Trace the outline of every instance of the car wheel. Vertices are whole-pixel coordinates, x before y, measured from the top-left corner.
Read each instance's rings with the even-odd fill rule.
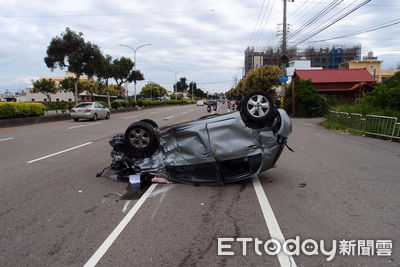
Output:
[[[130,124],[131,125],[126,129],[124,139],[125,137],[125,142],[131,151],[135,153],[139,152],[144,156],[142,157],[150,156],[157,150],[159,146],[159,142],[157,137],[154,131],[153,126],[148,123],[141,121]]]
[[[75,122],[79,121],[79,118],[75,118],[73,119]]]
[[[147,123],[151,125],[155,131],[157,131],[159,127],[157,123],[154,121],[150,119],[144,119],[140,121]]]
[[[264,127],[271,126],[276,116],[276,111],[273,102],[272,97],[263,91],[253,91],[245,96],[243,100],[241,101],[240,106],[240,114],[243,121],[246,123],[252,122],[257,124],[255,125],[261,125]],[[247,127],[254,128],[249,126]]]
[[[97,119],[97,114],[95,113],[92,118],[93,121],[96,121]]]
[[[110,112],[108,112],[105,118],[106,119],[110,119],[110,114],[111,116]]]

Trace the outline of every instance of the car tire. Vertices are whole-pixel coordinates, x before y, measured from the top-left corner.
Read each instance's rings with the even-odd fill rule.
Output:
[[[92,118],[93,121],[97,121],[97,113],[95,113]]]
[[[245,96],[241,102],[239,108],[242,119],[251,129],[255,127],[260,128],[271,126],[276,116],[276,109],[274,105],[272,97],[263,91],[253,91]]]
[[[79,118],[75,118],[73,119],[75,122],[79,121]]]
[[[111,112],[108,112],[105,118],[106,119],[110,119],[111,114],[109,113]]]
[[[159,146],[159,142],[154,130],[153,126],[148,123],[141,121],[131,124],[126,130],[124,136],[125,142],[130,150],[134,153],[138,155],[142,155],[143,157],[147,157],[152,155],[157,150]]]
[[[144,120],[139,120],[146,123],[147,123],[151,125],[155,131],[157,131],[159,127],[157,123],[153,120],[149,119],[142,119]]]

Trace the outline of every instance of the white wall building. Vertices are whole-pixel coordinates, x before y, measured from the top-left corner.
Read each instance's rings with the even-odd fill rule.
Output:
[[[288,79],[288,83],[292,82],[291,81],[292,76],[295,70],[307,70],[320,69],[324,69],[321,67],[311,67],[311,62],[310,60],[303,59],[299,60],[294,60],[289,62],[289,66],[290,65],[287,69],[286,67]]]
[[[32,93],[31,90],[33,88],[27,88],[26,91],[25,101],[28,102],[48,102],[47,98],[44,94],[40,93]],[[55,94],[51,94],[51,101],[54,102],[64,101],[67,102],[72,102],[75,100],[74,96],[72,92],[67,92],[59,91],[59,92]]]

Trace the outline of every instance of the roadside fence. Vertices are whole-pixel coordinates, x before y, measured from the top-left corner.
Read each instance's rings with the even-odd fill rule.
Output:
[[[396,117],[391,117],[375,115],[367,115],[363,116],[363,114],[332,111],[330,111],[328,115],[328,121],[338,123],[347,128],[365,134],[369,135],[386,137],[391,140],[395,139],[400,140],[400,124]]]

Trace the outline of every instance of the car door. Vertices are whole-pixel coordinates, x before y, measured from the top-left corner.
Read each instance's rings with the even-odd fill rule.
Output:
[[[104,111],[105,113],[105,110],[101,104],[97,103],[95,103],[96,112],[100,118],[104,118],[105,116]]]
[[[230,118],[230,119],[213,122],[207,124],[207,129],[209,137],[211,149],[216,160],[221,161],[242,158],[262,153],[262,148],[257,136],[253,134],[253,130],[247,127],[237,118]]]

